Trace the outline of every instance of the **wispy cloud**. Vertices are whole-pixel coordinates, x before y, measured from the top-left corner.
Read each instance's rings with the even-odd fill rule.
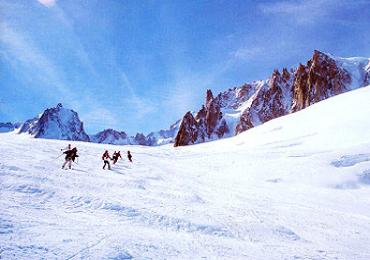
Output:
[[[66,98],[71,94],[67,87],[62,81],[58,72],[58,68],[53,63],[32,41],[23,34],[13,28],[5,22],[0,22],[0,34],[1,32],[0,42],[5,48],[2,52],[2,57],[7,60],[9,64],[12,64],[15,70],[20,74],[22,74],[26,77],[36,79],[45,83],[44,88],[46,94],[51,85],[60,94]],[[37,71],[37,73],[32,73],[32,71]]]
[[[339,0],[281,0],[283,1],[272,2],[260,4],[259,7],[262,13],[270,15],[276,15],[292,19],[296,22],[300,24],[315,24],[318,20],[327,18],[334,19],[331,15],[335,10],[345,9],[349,9],[363,5],[368,5],[370,1],[364,0],[353,1]]]
[[[230,52],[232,60],[233,58],[237,60],[250,61],[263,55],[266,50],[266,48],[262,46],[253,46],[249,47],[240,47],[234,51]]]
[[[156,111],[157,109],[155,103],[150,101],[150,100],[136,94],[135,90],[130,81],[127,75],[124,71],[120,70],[119,69],[119,73],[121,80],[121,87],[125,89],[129,95],[125,98],[124,99],[125,104],[126,104],[133,107],[136,111],[135,116],[137,119],[141,119],[147,115]]]
[[[50,7],[52,7],[56,5],[56,0],[37,0],[39,3],[49,8]]]
[[[73,52],[76,57],[78,62],[91,73],[91,75],[96,77],[97,73],[92,63],[89,55],[85,48],[81,42],[79,35],[75,32],[75,24],[73,20],[67,15],[66,14],[64,10],[58,6],[55,6],[52,11],[53,15],[67,32],[69,36],[69,41],[74,44],[73,45]]]

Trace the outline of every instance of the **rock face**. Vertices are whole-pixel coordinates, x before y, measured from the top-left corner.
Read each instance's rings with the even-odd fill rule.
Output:
[[[318,51],[315,51],[312,59],[308,61],[306,66],[302,65],[299,66],[295,75],[295,79],[293,87],[293,94],[294,96],[292,110],[293,112],[298,111],[327,98],[344,92],[350,90],[349,87],[352,81],[350,72],[343,68],[331,57]]]
[[[251,101],[250,106],[245,109],[241,114],[239,122],[236,126],[235,133],[238,134],[255,126],[281,116],[288,114],[290,110],[292,101],[292,95],[291,88],[294,76],[293,71],[289,71],[284,68],[281,73],[277,70],[274,71],[271,77],[267,82],[263,82],[256,92]]]
[[[235,135],[273,119],[282,116],[298,111],[327,98],[354,89],[368,85],[370,81],[370,58],[337,58],[319,51],[314,51],[313,57],[304,65],[300,64],[296,69],[289,70],[285,68],[280,72],[276,69],[268,80],[256,81],[237,88],[227,90],[214,97],[211,91],[207,90],[205,103],[196,114],[186,113],[180,126],[175,142],[175,146],[194,144]]]
[[[204,142],[234,135],[235,126],[240,116],[240,112],[259,86],[260,82],[254,82],[251,84],[246,84],[239,88],[233,88],[221,93],[215,97],[212,94],[211,90],[207,90],[205,104],[194,116],[191,112],[187,112],[183,119],[175,140],[175,146],[179,146]]]
[[[26,121],[21,127],[19,133],[27,133],[37,138],[55,139],[64,140],[89,141],[89,136],[84,132],[83,124],[80,120],[77,113],[75,111],[63,108],[62,104],[58,104],[55,108],[46,109],[41,115],[32,119]]]
[[[197,122],[190,111],[186,113],[181,123],[178,134],[177,135],[175,141],[175,146],[187,145],[188,144],[193,144],[197,141],[198,137],[199,126]]]

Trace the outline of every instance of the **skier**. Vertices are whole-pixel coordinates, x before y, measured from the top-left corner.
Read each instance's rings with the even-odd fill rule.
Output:
[[[108,170],[111,170],[110,163],[109,164],[109,159],[111,159],[112,161],[112,159],[109,154],[108,150],[106,150],[102,156],[102,161],[103,159],[104,163],[103,169],[105,169],[106,165],[108,165]]]
[[[113,159],[113,164],[116,164],[119,158],[122,158],[119,150],[118,152],[115,151],[112,157]]]
[[[62,167],[62,169],[65,169],[65,167],[68,163],[68,168],[71,169],[72,161],[74,162],[76,157],[78,157],[77,152],[77,148],[75,147],[72,149],[70,149],[64,152],[65,155],[66,153],[65,160],[65,161]]]
[[[130,162],[132,163],[132,156],[130,152],[131,151],[127,151],[127,156]]]

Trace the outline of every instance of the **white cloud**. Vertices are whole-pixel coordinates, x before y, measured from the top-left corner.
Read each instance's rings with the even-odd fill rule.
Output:
[[[259,57],[264,54],[265,50],[265,48],[261,46],[254,46],[252,47],[241,47],[231,53],[231,56],[238,60],[249,61]]]
[[[56,0],[37,0],[38,2],[47,7],[52,7],[56,4]]]

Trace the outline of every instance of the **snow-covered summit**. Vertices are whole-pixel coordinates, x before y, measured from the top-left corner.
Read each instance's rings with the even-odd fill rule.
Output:
[[[26,133],[31,135],[37,138],[56,139],[63,140],[68,140],[89,141],[89,136],[84,132],[83,124],[80,120],[78,115],[75,111],[64,108],[60,103],[55,107],[47,109],[40,115],[32,119],[26,121],[21,127],[19,133]]]

